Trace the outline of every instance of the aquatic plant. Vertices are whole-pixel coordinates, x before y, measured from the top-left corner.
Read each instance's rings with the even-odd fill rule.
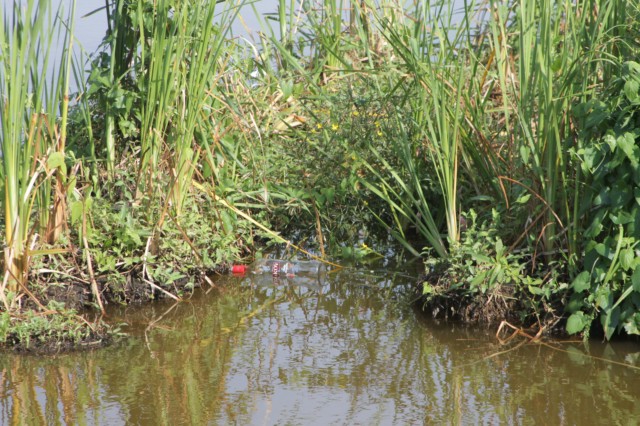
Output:
[[[572,152],[580,161],[585,180],[580,206],[585,222],[583,237],[584,257],[581,262],[581,271],[574,279],[572,285],[573,292],[567,307],[570,314],[566,329],[571,333],[588,332],[594,320],[599,319],[607,339],[611,338],[615,332],[623,329],[629,334],[640,334],[640,260],[637,249],[640,238],[640,213],[637,201],[639,187],[637,168],[640,161],[640,150],[638,143],[640,136],[640,64],[628,60],[620,67],[617,77],[611,80],[601,99],[591,99],[575,106],[575,113],[579,123],[581,147]]]
[[[62,42],[66,49],[52,79],[46,79],[49,49],[38,49],[54,40],[45,21],[51,4],[38,8],[32,0],[3,22],[2,40],[8,45],[1,68],[3,171],[5,198],[5,306],[25,282],[29,255],[48,252],[28,238],[38,232],[59,256],[45,256],[34,278],[48,284],[54,269],[80,255],[63,245],[81,247],[89,277],[75,265],[63,273],[90,282],[97,304],[101,290],[116,301],[135,278],[149,283],[153,291],[174,297],[197,284],[190,273],[212,269],[250,251],[249,242],[290,239],[303,240],[320,252],[361,258],[372,243],[371,229],[387,231],[414,255],[437,256],[464,288],[454,288],[468,300],[488,294],[522,295],[523,320],[547,314],[557,321],[558,303],[569,298],[569,332],[586,332],[594,318],[601,317],[607,338],[616,330],[637,333],[636,239],[633,199],[612,181],[632,179],[636,160],[637,40],[629,29],[638,24],[637,8],[624,8],[620,0],[513,0],[416,2],[410,5],[393,0],[378,2],[330,0],[314,3],[281,0],[277,13],[262,19],[259,38],[233,38],[229,29],[242,3],[222,5],[205,0],[107,1],[108,30],[103,46],[89,64],[92,73],[71,106],[67,96],[71,66],[79,78],[83,67],[71,62],[69,35]],[[484,229],[470,229],[468,210],[474,208]],[[68,116],[76,128],[72,145],[66,143]],[[496,228],[497,216],[510,227]]]
[[[399,59],[398,67],[409,77],[410,84],[397,84],[412,116],[406,117],[406,108],[396,109],[394,119],[399,123],[410,123],[399,126],[402,130],[399,135],[388,135],[393,149],[393,154],[398,156],[409,175],[409,181],[405,179],[385,161],[384,166],[393,177],[389,180],[381,179],[377,182],[365,181],[366,185],[387,202],[396,219],[396,235],[403,244],[409,246],[398,216],[407,219],[428,242],[438,256],[447,257],[447,244],[455,243],[459,239],[458,173],[464,122],[465,106],[462,93],[466,88],[467,81],[472,80],[477,69],[474,56],[469,54],[470,46],[466,46],[473,19],[474,4],[467,4],[461,25],[453,25],[456,13],[452,2],[443,2],[438,8],[416,2],[414,11],[404,19],[401,15],[392,19],[380,14],[376,15],[376,20],[383,35]],[[431,164],[438,184],[440,196],[436,205],[424,192],[421,162]],[[446,240],[441,237],[441,216],[446,224]],[[368,165],[369,170],[374,171],[374,166]]]
[[[66,177],[65,152],[70,64],[71,59],[70,36],[66,33],[61,57],[54,59],[57,66],[52,74],[48,76],[52,45],[59,30],[63,27],[61,9],[53,11],[49,1],[38,2],[31,0],[25,2],[13,1],[10,7],[3,6],[0,19],[0,44],[3,48],[0,64],[0,133],[2,149],[2,168],[5,242],[4,257],[4,277],[0,294],[8,310],[7,292],[13,293],[26,288],[26,279],[30,258],[34,253],[30,239],[33,235],[32,214],[36,200],[41,229],[45,231],[45,240],[56,241],[65,224],[65,209]],[[74,2],[71,9],[64,31],[73,29]],[[55,175],[55,188],[51,187],[51,180]]]

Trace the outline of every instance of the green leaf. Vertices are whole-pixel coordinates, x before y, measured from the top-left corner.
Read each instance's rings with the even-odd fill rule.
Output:
[[[585,316],[582,311],[578,311],[570,316],[567,321],[566,329],[569,334],[575,334],[583,331],[590,322],[589,318]]]
[[[83,201],[75,201],[71,203],[70,203],[69,207],[71,214],[71,221],[72,225],[75,225],[79,223],[82,218],[83,210]]]
[[[605,316],[601,317],[601,321],[605,332],[605,336],[608,341],[613,335],[617,326],[618,326],[620,313],[620,309],[616,307],[608,312]]]
[[[611,153],[614,153],[617,145],[617,143],[616,139],[614,135],[610,133],[608,133],[603,137],[603,141],[608,144],[609,147],[611,151]],[[595,164],[591,164],[592,168]]]
[[[603,243],[598,243],[595,247],[596,252],[601,256],[611,260],[613,259],[614,252],[610,246]]]
[[[333,203],[335,196],[335,189],[333,188],[323,188],[321,191],[321,193],[325,196],[328,203]]]
[[[585,121],[585,128],[587,129],[595,127],[601,125],[609,116],[609,110],[608,112],[605,103],[593,101],[592,108],[588,114]],[[612,150],[614,147],[612,145]],[[605,139],[606,142],[606,136]]]
[[[638,158],[638,150],[635,144],[635,135],[630,132],[625,132],[624,134],[617,138],[616,142],[618,147],[622,150],[631,162],[634,167],[639,163],[640,158]]]
[[[223,228],[226,234],[230,234],[233,230],[233,221],[231,217],[227,211],[223,210],[220,215],[221,216]]]
[[[579,296],[577,293],[573,293],[568,302],[565,306],[565,310],[569,313],[573,313],[577,312],[584,307],[584,298]]]
[[[530,151],[526,146],[522,145],[520,148],[520,155],[524,164],[527,164],[529,160],[530,152]]]
[[[615,214],[610,214],[610,218],[612,222],[613,223],[617,225],[621,224],[624,225],[633,222],[635,219],[634,215],[633,215],[626,211],[622,210],[618,210]]]
[[[633,334],[637,335],[640,334],[640,312],[638,312],[630,318],[625,322],[624,327],[625,331],[629,334]]]
[[[540,295],[545,294],[545,289],[531,285],[529,285],[528,288],[529,292],[535,295]]]
[[[637,204],[640,205],[640,188],[636,187],[634,189],[634,197]]]
[[[75,194],[73,194],[73,190],[75,187],[77,182],[77,178],[74,176],[67,181],[66,187],[69,194],[73,197],[75,197]]]
[[[638,81],[634,79],[626,81],[624,88],[624,93],[628,100],[632,102],[636,102],[640,98],[639,93],[640,85]]]
[[[133,241],[135,245],[139,247],[143,245],[143,243],[140,234],[136,231],[138,230],[128,227],[127,226],[126,232],[125,230],[127,236]]]
[[[61,152],[52,152],[47,159],[47,167],[50,169],[55,169],[60,167],[65,166],[65,157],[63,153]],[[66,166],[64,169],[64,173],[66,174]]]
[[[571,285],[575,292],[579,293],[589,289],[590,287],[590,273],[587,271],[583,271],[575,278]]]
[[[504,253],[504,246],[501,240],[501,239],[498,238],[495,243],[496,257],[498,258],[502,257]]]
[[[596,295],[595,302],[596,300],[596,306],[606,311],[606,310],[611,308],[613,304],[613,293],[609,288],[605,287],[601,287]]]
[[[472,251],[471,256],[473,260],[480,264],[486,264],[491,263],[492,259],[488,256],[478,253],[473,252]]]
[[[487,277],[487,271],[482,271],[484,272],[481,272],[474,278],[470,281],[470,286],[473,290],[474,289],[482,284],[483,284]]]
[[[587,238],[593,238],[597,236],[601,233],[604,228],[603,223],[606,217],[607,213],[606,209],[601,209],[597,211],[584,235]]]
[[[213,171],[211,168],[211,167],[207,161],[205,161],[202,166],[202,174],[204,179],[208,179],[213,175]]]
[[[631,248],[627,248],[622,250],[621,251],[619,256],[621,268],[625,271],[629,270],[633,265],[634,258],[635,258],[634,252]]]

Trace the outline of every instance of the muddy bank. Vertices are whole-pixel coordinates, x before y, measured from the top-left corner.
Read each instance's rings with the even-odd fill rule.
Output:
[[[517,327],[539,333],[558,337],[567,335],[565,328],[566,320],[561,300],[557,299],[554,303],[545,302],[544,311],[537,310],[539,301],[531,299],[530,295],[522,291],[515,285],[508,283],[495,285],[485,291],[472,291],[446,268],[435,268],[419,278],[416,287],[417,298],[415,304],[416,308],[424,314],[435,319],[450,320],[469,325],[489,327],[497,329],[505,321]]]
[[[0,315],[0,350],[6,351],[44,355],[71,351],[95,349],[111,344],[124,337],[117,325],[108,324],[100,311],[97,301],[92,293],[89,283],[76,281],[69,281],[53,285],[49,282],[42,282],[42,278],[47,278],[40,275],[40,282],[34,280],[31,291],[18,297],[19,310],[12,313],[5,312]],[[170,298],[179,299],[191,295],[194,289],[208,283],[205,273],[198,273],[197,276],[177,280],[166,288],[160,287],[154,288],[133,274],[129,274],[124,277],[124,285],[116,287],[106,279],[97,280],[101,301],[104,306],[121,305],[143,305]]]

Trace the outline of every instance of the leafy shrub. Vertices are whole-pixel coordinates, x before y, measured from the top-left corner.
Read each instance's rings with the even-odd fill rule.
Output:
[[[625,330],[629,334],[640,334],[640,251],[638,245],[640,238],[640,64],[630,61],[624,63],[620,70],[620,77],[613,81],[603,97],[606,101],[595,99],[577,106],[576,111],[581,130],[580,139],[581,146],[575,153],[581,164],[586,183],[582,197],[582,212],[584,216],[584,259],[583,270],[572,283],[573,294],[567,307],[570,314],[567,324],[568,333],[589,332],[593,320],[599,318],[607,340],[617,331]]]
[[[247,194],[260,193],[256,198],[261,199],[269,213],[265,219],[274,228],[286,235],[293,235],[299,232],[304,235],[316,233],[316,208],[333,254],[341,255],[341,245],[357,241],[361,232],[375,230],[377,223],[375,215],[381,215],[387,221],[386,204],[362,184],[363,179],[375,179],[364,164],[370,164],[382,170],[381,156],[394,167],[394,171],[400,171],[399,161],[392,149],[392,139],[398,137],[399,131],[393,119],[398,101],[384,92],[391,89],[382,87],[375,76],[352,76],[329,81],[322,96],[314,96],[296,84],[286,90],[289,101],[280,107],[282,113],[277,125],[265,130],[266,142],[254,161],[253,167],[259,170],[256,182],[239,182]],[[247,153],[247,159],[255,157]],[[404,178],[407,170],[401,170]]]
[[[136,202],[129,188],[127,176],[123,176],[120,185],[121,191],[104,198],[97,198],[92,201],[87,220],[87,236],[95,269],[100,281],[106,282],[114,294],[123,293],[128,274],[137,279],[142,278],[142,266],[146,266],[146,274],[158,285],[169,288],[178,283],[187,288],[194,288],[197,272],[212,271],[242,256],[246,245],[251,241],[251,228],[248,222],[236,216],[234,212],[217,203],[201,193],[189,193],[179,217],[169,209],[164,210],[164,222],[159,219],[163,213],[163,201],[159,197],[152,200],[145,199],[142,203]]]
[[[500,233],[502,229],[501,214],[493,208],[490,220],[485,220],[478,224],[478,215],[472,210],[465,215],[468,226],[459,243],[452,245],[448,259],[430,258],[427,262],[428,273],[427,280],[423,285],[423,294],[427,306],[435,312],[443,308],[454,310],[454,316],[461,316],[465,319],[482,322],[493,322],[505,319],[514,319],[525,324],[537,321],[543,326],[552,327],[558,320],[553,303],[567,290],[567,284],[562,283],[553,271],[544,279],[539,272],[532,273],[528,268],[532,257],[528,252],[513,253],[504,244]]]

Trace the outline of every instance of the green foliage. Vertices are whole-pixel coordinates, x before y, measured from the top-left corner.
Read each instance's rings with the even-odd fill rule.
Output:
[[[15,317],[7,311],[0,313],[0,344],[17,347],[23,350],[39,350],[43,348],[49,352],[88,342],[94,342],[100,339],[113,337],[118,333],[117,329],[107,327],[104,323],[98,322],[91,324],[78,316],[74,310],[67,309],[59,302],[52,301],[47,305],[48,314],[39,313],[31,310],[27,311],[20,317]]]
[[[624,329],[628,334],[639,334],[638,325],[640,306],[640,258],[638,250],[640,233],[640,64],[628,60],[619,68],[619,76],[611,82],[609,87],[602,97],[605,101],[594,99],[576,106],[576,115],[580,121],[580,136],[581,148],[575,151],[587,180],[583,192],[581,208],[585,222],[583,271],[577,275],[572,284],[574,293],[568,307],[570,314],[567,330],[572,333],[588,331],[593,319],[599,318],[607,340],[617,331]]]
[[[85,213],[89,216],[88,240],[98,279],[107,283],[115,293],[124,292],[125,278],[130,275],[137,279],[151,278],[158,286],[172,288],[176,284],[190,288],[196,287],[196,271],[213,271],[245,254],[245,245],[251,242],[251,226],[208,197],[192,195],[186,200],[182,214],[178,217],[171,216],[160,230],[155,222],[149,222],[150,218],[159,216],[163,206],[153,200],[147,207],[135,202],[133,190],[135,184],[127,174],[123,174],[117,186],[120,190],[116,196],[123,198],[115,202],[106,198],[94,199]],[[142,275],[142,266],[146,269],[147,276]]]
[[[500,217],[497,211],[493,210],[491,225],[487,222],[477,225],[477,214],[472,210],[468,213],[469,226],[459,244],[452,246],[448,272],[452,282],[452,288],[462,287],[471,293],[480,293],[485,294],[501,286],[506,285],[514,287],[520,283],[524,266],[521,261],[522,257],[508,252],[497,230],[499,223]],[[429,260],[428,264],[434,262]]]
[[[19,258],[36,216],[43,235],[55,192],[57,213],[67,213],[72,229],[63,241],[82,249],[86,266],[91,257],[96,280],[116,294],[137,278],[178,290],[195,286],[194,273],[211,270],[248,254],[265,230],[255,231],[246,214],[286,236],[344,258],[360,260],[377,256],[387,231],[415,255],[426,242],[425,253],[449,259],[428,262],[442,269],[442,282],[428,282],[423,288],[428,299],[456,293],[466,300],[499,301],[518,312],[523,321],[546,315],[555,319],[557,304],[567,302],[569,332],[588,331],[593,319],[600,318],[607,339],[617,331],[637,334],[640,322],[640,144],[640,65],[632,61],[636,50],[637,7],[617,0],[489,1],[490,14],[472,0],[459,14],[453,0],[407,5],[397,1],[363,2],[336,0],[300,4],[281,0],[276,19],[280,33],[264,22],[260,45],[227,36],[237,8],[204,0],[117,0],[106,4],[109,26],[101,51],[92,57],[90,78],[69,117],[74,127],[72,152],[64,144],[67,114],[63,88],[68,85],[69,60],[50,89],[40,81],[48,59],[36,51],[44,16],[31,0],[23,18],[32,38],[10,35],[16,28],[3,27],[2,39],[16,42],[7,52],[0,75],[6,107],[2,109],[3,179],[6,243],[20,268],[29,263]],[[464,233],[462,209],[474,207],[483,221],[471,210]],[[60,266],[64,255],[41,262]],[[64,251],[74,263],[77,250]],[[48,110],[46,119],[36,118],[40,110]],[[8,291],[4,305],[17,293]],[[343,9],[350,9],[348,27]]]
[[[28,271],[29,259],[26,253],[27,241],[32,223],[32,212],[37,214],[42,229],[47,227],[53,196],[51,181],[58,167],[63,165],[68,101],[69,62],[71,55],[67,43],[70,38],[65,30],[63,55],[54,59],[60,63],[48,82],[47,69],[55,35],[65,27],[73,29],[73,3],[67,23],[63,23],[61,17],[53,22],[50,1],[35,2],[31,0],[26,2],[15,1],[3,5],[0,11],[0,45],[2,49],[0,56],[0,140],[2,156],[0,171],[0,179],[3,183],[1,200],[4,214],[5,254],[4,270],[8,280],[8,290],[17,291],[18,283],[23,284]],[[36,199],[40,208],[33,209]],[[4,299],[5,308],[9,309]]]
[[[313,234],[317,231],[316,210],[322,227],[327,233],[327,244],[331,253],[341,256],[343,252],[342,246],[357,242],[360,231],[376,229],[375,214],[384,216],[384,204],[362,184],[362,178],[369,174],[364,164],[365,160],[378,165],[373,150],[389,151],[392,137],[397,131],[396,123],[388,119],[395,109],[394,98],[383,96],[376,91],[378,83],[384,84],[384,79],[372,75],[365,78],[346,76],[342,79],[329,81],[322,96],[314,96],[304,91],[301,84],[283,84],[281,89],[289,96],[275,118],[266,119],[262,135],[265,144],[257,146],[255,141],[248,140],[240,147],[244,168],[237,173],[244,175],[253,175],[253,179],[230,182],[230,191],[223,196],[233,198],[236,205],[253,207],[261,218],[285,233]],[[222,182],[224,191],[228,188],[226,182]],[[276,123],[267,127],[271,119]],[[252,93],[265,89],[258,87]]]
[[[376,162],[364,161],[367,168],[376,179],[364,181],[368,188],[386,203],[393,216],[392,232],[400,242],[415,253],[404,232],[403,223],[408,222],[429,242],[438,256],[447,257],[447,243],[454,244],[458,239],[458,177],[459,155],[463,111],[459,98],[466,80],[473,77],[469,70],[469,61],[475,59],[462,48],[471,20],[464,20],[458,25],[452,24],[454,13],[453,2],[443,2],[442,6],[434,9],[417,3],[404,19],[387,17],[384,10],[373,9],[380,33],[389,44],[393,55],[399,58],[397,68],[405,77],[390,86],[401,95],[398,104],[389,120],[397,130],[388,134],[390,153],[384,153],[376,148],[371,149],[376,155]],[[426,185],[423,178],[427,175],[435,181],[436,191]],[[447,239],[442,238],[442,221],[446,226]],[[475,7],[468,5],[465,13],[472,14]],[[380,173],[381,168],[387,176]]]
[[[482,317],[493,317],[496,309],[507,317],[517,317],[523,324],[544,319],[555,321],[556,315],[552,303],[566,292],[568,285],[561,282],[553,272],[543,279],[542,273],[527,271],[531,253],[513,253],[504,244],[500,234],[506,232],[500,215],[494,208],[490,219],[478,222],[477,214],[472,210],[465,215],[468,228],[463,232],[460,242],[450,247],[450,256],[446,259],[430,259],[426,262],[431,278],[423,284],[423,293],[427,304],[445,299],[468,300],[473,300],[478,312],[473,314]]]

